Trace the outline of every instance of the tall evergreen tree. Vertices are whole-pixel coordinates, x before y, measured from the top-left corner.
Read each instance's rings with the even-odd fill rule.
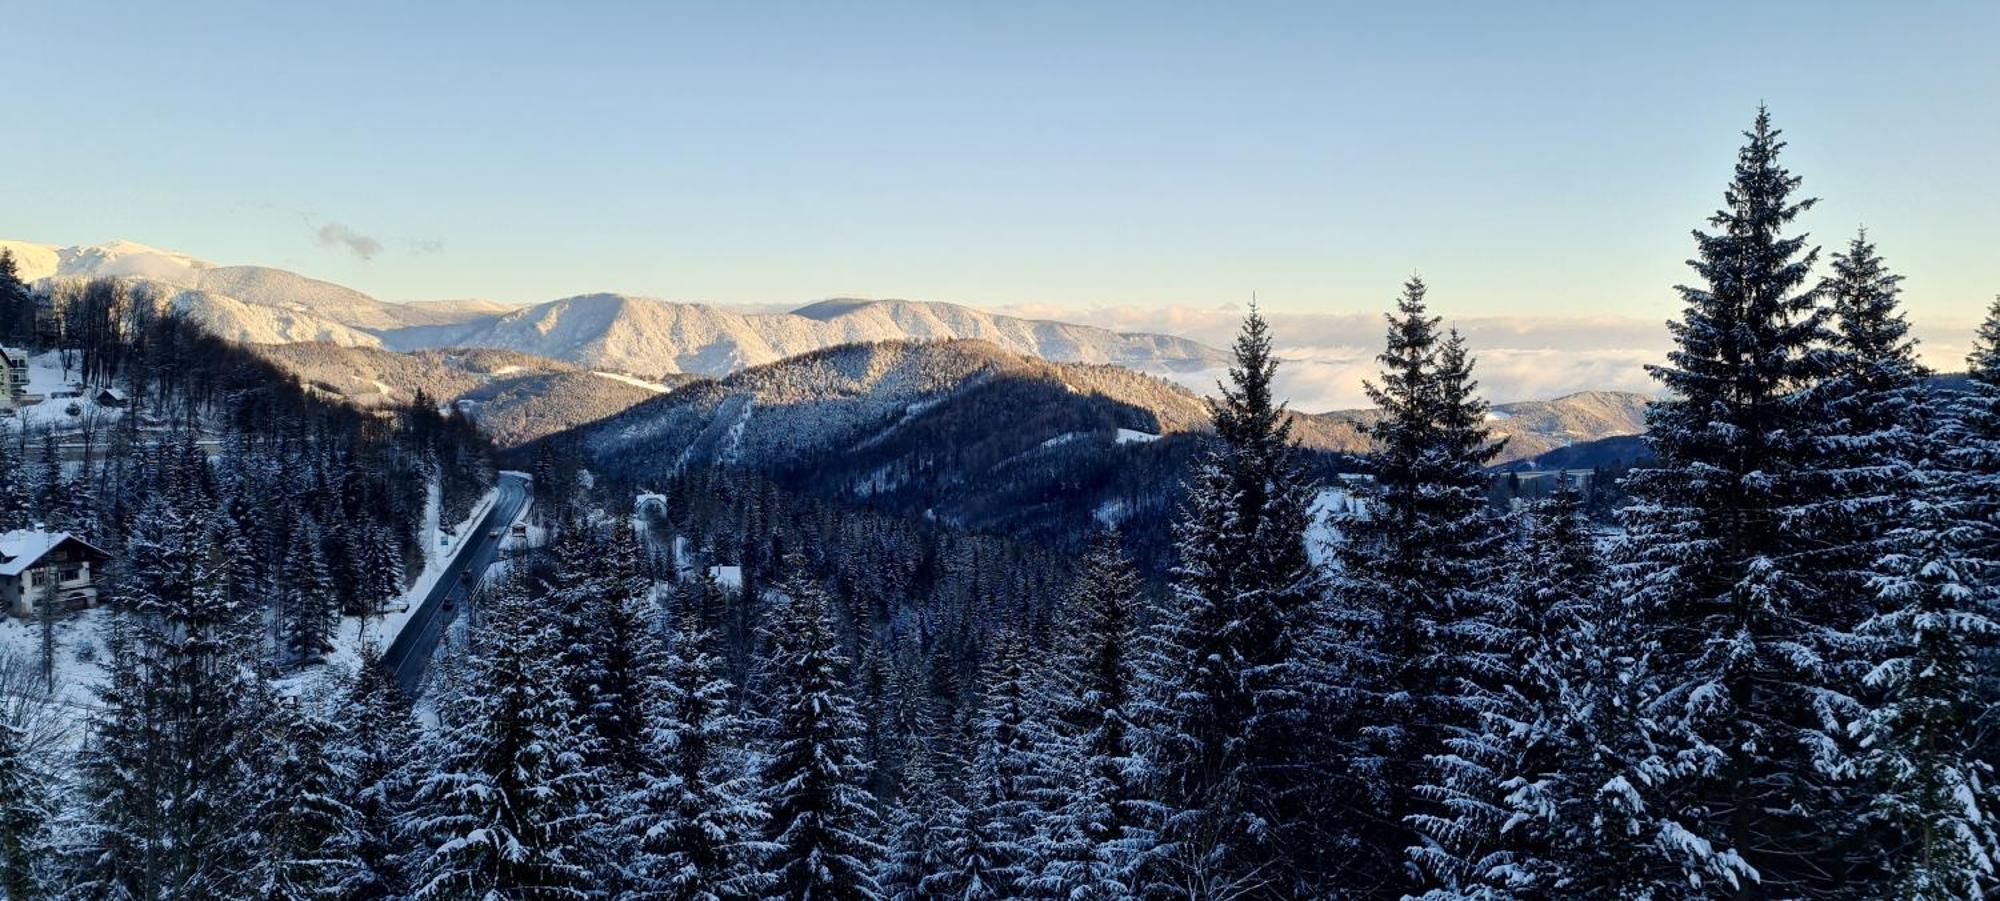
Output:
[[[803,559],[795,557],[787,561],[791,574],[780,589],[788,600],[769,632],[774,648],[769,664],[772,719],[769,756],[761,772],[764,800],[770,816],[763,836],[768,848],[762,864],[765,897],[837,901],[880,897],[874,869],[883,850],[876,840],[878,817],[867,793],[858,740],[862,727],[846,682],[847,661],[838,648],[831,602],[825,590],[802,573]]]
[[[1698,257],[1690,263],[1704,284],[1680,288],[1686,311],[1671,327],[1677,346],[1666,365],[1651,368],[1671,398],[1653,404],[1648,425],[1658,464],[1634,471],[1625,483],[1635,502],[1625,510],[1624,591],[1634,595],[1653,673],[1647,707],[1662,747],[1647,809],[1656,820],[1658,862],[1674,875],[1661,880],[1707,891],[1756,891],[1788,896],[1836,892],[1848,862],[1829,859],[1830,823],[1848,817],[1854,799],[1843,795],[1840,734],[1856,709],[1843,689],[1843,608],[1818,593],[1808,568],[1817,543],[1805,512],[1818,497],[1814,466],[1826,427],[1811,391],[1825,373],[1825,356],[1814,351],[1829,339],[1816,289],[1805,288],[1816,252],[1788,230],[1813,201],[1795,197],[1801,180],[1781,166],[1779,133],[1760,109],[1710,233],[1696,232]]]
[[[1918,436],[1910,429],[1910,409],[1919,399],[1914,390],[1930,376],[1920,363],[1899,306],[1900,276],[1893,274],[1864,232],[1853,238],[1845,252],[1832,256],[1833,275],[1820,284],[1831,317],[1824,377],[1809,390],[1822,411],[1813,470],[1813,499],[1803,507],[1812,518],[1822,550],[1814,555],[1818,587],[1828,603],[1846,603],[1840,617],[1853,624],[1870,614],[1869,570],[1878,555],[1878,542],[1897,515],[1901,485],[1917,451]]]
[[[1113,898],[1131,894],[1135,853],[1149,843],[1147,808],[1140,784],[1141,763],[1134,748],[1137,618],[1141,602],[1138,577],[1125,557],[1119,533],[1110,529],[1093,540],[1068,603],[1068,615],[1079,627],[1064,656],[1059,694],[1053,712],[1060,718],[1061,742],[1051,753],[1058,760],[1049,813],[1039,831],[1037,857],[1041,864],[1032,886],[1046,896],[1068,898]]]
[[[1891,528],[1882,538],[1873,586],[1881,609],[1860,631],[1877,642],[1878,660],[1866,680],[1882,697],[1858,725],[1866,749],[1859,762],[1881,828],[1869,834],[1884,846],[1898,896],[1913,898],[1980,897],[1997,887],[1995,863],[2000,860],[2000,836],[1993,824],[1999,804],[1992,792],[1993,766],[1980,756],[1972,719],[1983,706],[1979,683],[2000,648],[1994,561],[1981,555],[1991,542],[1996,523],[1972,516],[1946,450],[1964,437],[1950,420],[1940,422],[1928,386],[1912,386],[1909,416],[1923,452],[1913,457]]]
[[[626,866],[633,897],[703,901],[753,896],[758,831],[765,818],[742,767],[743,756],[733,753],[745,735],[730,698],[732,687],[719,674],[721,663],[707,649],[713,640],[697,620],[684,618],[676,625],[666,651],[664,670],[652,693],[644,750],[649,766],[623,805],[626,818],[621,828],[635,836],[636,853]]]
[[[1341,565],[1324,653],[1342,663],[1338,677],[1354,691],[1343,770],[1362,792],[1351,811],[1359,824],[1358,848],[1345,879],[1384,891],[1407,891],[1422,883],[1456,885],[1481,853],[1453,814],[1453,784],[1478,774],[1457,772],[1491,751],[1478,745],[1481,709],[1492,700],[1493,683],[1504,680],[1506,643],[1493,593],[1501,531],[1486,508],[1487,466],[1501,449],[1485,429],[1486,406],[1478,397],[1463,339],[1455,332],[1439,334],[1439,319],[1428,312],[1426,284],[1415,278],[1406,283],[1389,325],[1380,381],[1366,385],[1382,416],[1368,431],[1376,446],[1363,513],[1343,521],[1338,552]]]
[[[928,901],[953,897],[950,887],[962,870],[962,857],[953,853],[956,837],[953,833],[963,822],[965,810],[939,771],[937,756],[927,735],[912,742],[910,755],[905,765],[902,800],[894,810],[880,882],[884,898],[890,901]]]
[[[968,777],[960,827],[946,853],[953,873],[949,893],[960,898],[1013,898],[1025,894],[1031,874],[1038,870],[1032,840],[1042,826],[1040,805],[1047,800],[1047,741],[1040,723],[1026,653],[1018,638],[1003,639],[983,678],[983,700],[976,725],[976,751]]]
[[[1218,442],[1197,467],[1179,531],[1175,599],[1162,624],[1148,669],[1150,790],[1162,800],[1165,814],[1149,879],[1174,894],[1273,897],[1312,893],[1309,882],[1325,860],[1329,842],[1315,831],[1324,821],[1313,809],[1326,790],[1314,765],[1316,691],[1308,649],[1322,584],[1304,546],[1314,485],[1297,461],[1290,423],[1271,392],[1276,366],[1267,325],[1253,308],[1236,342],[1229,382],[1212,408]]]
[[[341,802],[341,789],[354,775],[340,768],[339,761],[327,753],[334,726],[322,717],[289,700],[279,704],[264,744],[274,759],[260,791],[256,830],[260,843],[251,881],[255,896],[276,901],[343,898],[354,858],[351,843],[354,812]]]
[[[1952,413],[1959,426],[1958,443],[1946,451],[1952,454],[1952,467],[1966,475],[1962,483],[1967,506],[1962,508],[1968,516],[1991,522],[2000,521],[2000,297],[1996,297],[1976,333],[1974,348],[1967,358],[1969,387],[1956,400]],[[1990,545],[1983,550],[1989,559],[2000,558],[2000,546]]]
[[[222,563],[201,517],[164,500],[183,492],[166,490],[142,512],[125,547],[132,578],[119,603],[128,612],[109,643],[110,672],[91,731],[95,741],[80,752],[77,771],[84,824],[70,836],[66,876],[75,891],[97,898],[152,898],[174,896],[240,897],[253,891],[244,878],[254,860],[258,737],[269,701],[253,656],[258,644],[254,613],[217,590]]]
[[[0,895],[13,901],[31,901],[45,896],[41,858],[47,852],[50,839],[48,832],[51,817],[49,788],[45,774],[24,753],[24,730],[8,723],[0,723]]]
[[[331,737],[328,755],[349,778],[339,787],[338,799],[353,815],[348,836],[343,840],[353,863],[341,887],[342,897],[363,901],[404,897],[410,890],[411,837],[405,828],[415,784],[417,723],[392,674],[382,664],[372,644],[362,649],[359,668],[342,701],[338,732]]]
[[[482,897],[588,898],[601,877],[595,869],[599,811],[590,806],[596,786],[581,753],[587,727],[554,673],[562,647],[558,628],[519,585],[505,589],[488,615],[471,664],[476,678],[452,704],[448,723],[428,741],[422,754],[438,763],[417,787],[411,832],[429,845],[417,855],[415,899]]]
[[[28,343],[35,338],[36,315],[37,305],[33,294],[19,275],[18,261],[10,249],[0,248],[0,342],[11,346]]]
[[[278,623],[284,663],[299,663],[318,660],[333,649],[332,638],[338,622],[339,608],[332,577],[322,550],[322,534],[311,518],[302,518],[293,532],[281,578],[282,591]]]
[[[12,440],[0,440],[0,533],[25,528],[29,525],[28,497],[25,488],[27,481],[23,466]]]
[[[614,526],[606,553],[601,556],[593,586],[599,597],[589,610],[594,677],[587,713],[603,754],[603,760],[615,779],[629,785],[644,772],[649,712],[656,708],[648,694],[659,676],[664,651],[651,621],[656,611],[650,599],[651,580],[642,571],[641,549],[629,521],[622,519]]]

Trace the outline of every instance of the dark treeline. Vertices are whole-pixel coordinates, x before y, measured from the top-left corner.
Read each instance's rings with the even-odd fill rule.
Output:
[[[1175,565],[1162,584],[1140,578],[1119,534],[1102,534],[1073,562],[1024,545],[797,497],[738,471],[690,470],[628,513],[557,441],[542,444],[533,466],[548,545],[474,606],[439,663],[425,727],[375,666],[298,702],[277,702],[244,675],[238,634],[257,625],[236,597],[227,539],[203,490],[177,486],[135,541],[133,608],[105,708],[59,805],[0,778],[0,825],[0,862],[16,893],[64,890],[77,897],[1059,899],[1978,897],[1995,887],[1990,710],[2000,709],[1993,561],[2000,535],[2000,302],[1981,329],[1967,382],[1945,387],[1921,367],[1899,310],[1899,282],[1867,235],[1855,237],[1821,269],[1796,220],[1811,207],[1761,112],[1696,255],[1650,425],[1653,456],[1624,475],[1615,526],[1592,520],[1583,493],[1564,483],[1524,505],[1494,504],[1493,440],[1466,343],[1431,313],[1427,285],[1413,278],[1396,303],[1371,395],[1382,411],[1359,512],[1316,522],[1321,488],[1273,395],[1272,337],[1253,309],[1173,524]],[[721,583],[710,563],[741,565],[741,588]]]

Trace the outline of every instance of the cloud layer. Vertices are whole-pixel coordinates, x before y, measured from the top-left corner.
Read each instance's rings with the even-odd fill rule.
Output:
[[[1618,390],[1657,394],[1659,387],[1643,367],[1663,361],[1672,342],[1663,322],[1631,317],[1477,317],[1445,321],[1463,333],[1477,360],[1475,371],[1483,395],[1496,402],[1552,398],[1583,390]],[[1277,388],[1296,410],[1314,412],[1371,406],[1361,384],[1377,377],[1386,324],[1380,314],[1266,313],[1281,362]],[[1013,315],[1084,323],[1122,331],[1174,334],[1226,349],[1239,327],[1244,310],[1236,305],[1212,309],[1115,307],[1081,309],[1023,304],[1003,310]],[[1973,324],[1967,323],[1915,323],[1926,363],[1942,371],[1962,369]],[[1222,372],[1191,373],[1176,379],[1194,390],[1209,392]]]

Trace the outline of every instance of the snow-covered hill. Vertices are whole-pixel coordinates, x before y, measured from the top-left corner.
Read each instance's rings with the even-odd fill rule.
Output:
[[[1495,438],[1507,438],[1507,445],[1497,462],[1504,463],[1537,456],[1569,445],[1612,437],[1639,435],[1646,431],[1645,412],[1650,396],[1622,391],[1584,391],[1548,400],[1537,400],[1492,404],[1486,425]],[[1317,414],[1309,418],[1328,423],[1343,423],[1364,426],[1380,419],[1378,410],[1349,410]]]
[[[485,349],[431,350],[403,353],[362,346],[338,346],[328,343],[291,343],[260,346],[259,355],[290,371],[313,390],[365,407],[409,404],[420,392],[440,404],[456,403],[501,447],[509,447],[611,416],[668,390],[674,385],[650,382],[620,373],[586,371],[569,364],[512,351]]]
[[[446,325],[499,314],[511,308],[485,301],[454,301],[414,304],[384,302],[354,289],[276,268],[260,266],[222,266],[184,254],[123,240],[96,245],[66,247],[0,239],[0,246],[14,253],[21,277],[29,282],[63,278],[124,277],[229,298],[245,306],[266,308],[245,324],[214,318],[219,334],[256,343],[274,343],[268,339],[239,337],[248,334],[275,336],[287,331],[266,326],[274,317],[301,316],[353,330],[379,330]],[[326,340],[314,336],[323,328],[290,329],[304,337],[274,340]]]

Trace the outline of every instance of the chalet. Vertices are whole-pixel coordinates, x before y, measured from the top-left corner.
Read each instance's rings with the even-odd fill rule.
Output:
[[[27,352],[15,349],[0,347],[0,408],[11,409],[35,402],[39,398],[31,398],[27,392],[29,381]]]
[[[124,390],[116,388],[102,388],[95,392],[92,399],[98,406],[110,408],[122,408],[127,406],[129,398]]]
[[[110,558],[108,553],[69,533],[34,530],[17,530],[0,534],[0,601],[8,612],[20,617],[32,617],[43,605],[54,603],[62,610],[93,606],[98,602],[101,565]]]

